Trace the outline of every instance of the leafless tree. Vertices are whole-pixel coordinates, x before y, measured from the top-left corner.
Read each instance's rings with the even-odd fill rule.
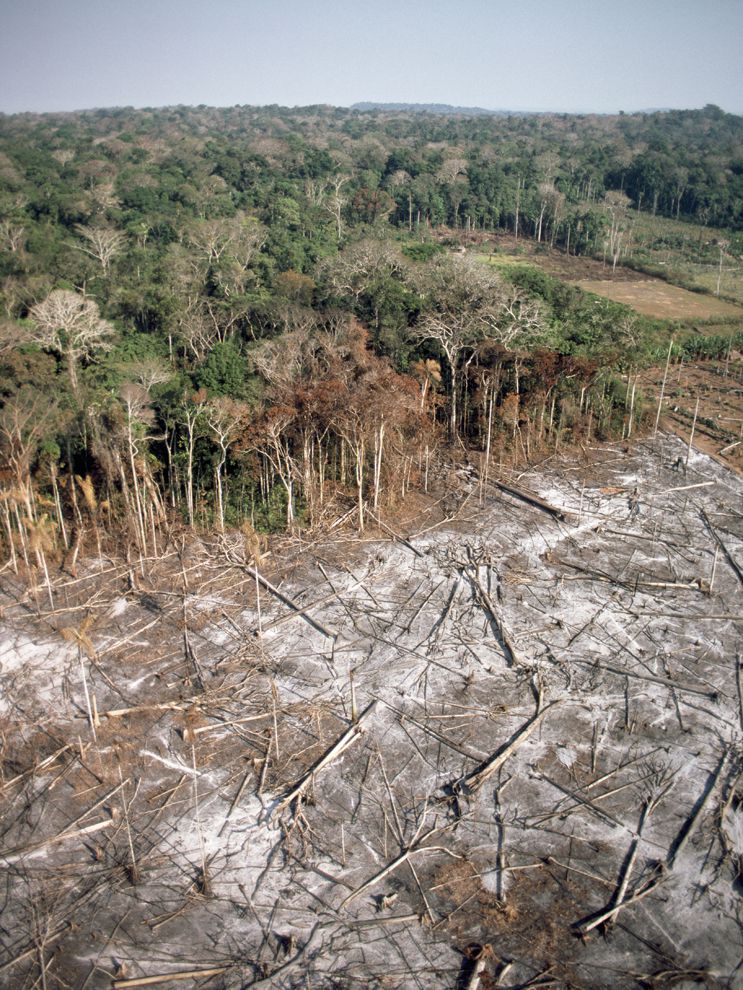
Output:
[[[0,355],[7,353],[15,349],[23,339],[23,334],[18,325],[10,320],[6,319],[0,318]]]
[[[215,479],[216,509],[217,525],[220,532],[224,532],[224,504],[224,481],[223,474],[229,448],[234,442],[247,414],[247,405],[235,400],[220,397],[209,402],[206,408],[206,420],[219,449],[219,459],[214,469]]]
[[[71,290],[54,290],[44,301],[32,307],[29,314],[33,325],[30,331],[30,338],[41,346],[57,353],[65,359],[72,389],[75,394],[79,394],[78,367],[81,362],[110,347],[115,328],[100,316],[98,305],[91,299]]]
[[[28,564],[30,553],[34,554],[40,571],[44,573],[52,607],[53,603],[45,553],[51,543],[51,535],[54,525],[45,513],[37,513],[31,471],[31,466],[41,442],[59,417],[59,406],[30,386],[23,386],[17,393],[6,400],[0,410],[0,476],[4,474],[8,480],[0,486],[0,509],[7,538],[11,565],[16,570],[14,527],[24,559]],[[58,500],[57,477],[53,475],[54,496]],[[58,517],[61,522],[61,510]]]
[[[12,253],[18,253],[22,248],[24,244],[25,227],[10,220],[4,219],[0,221],[0,243]]]
[[[172,377],[172,372],[157,359],[152,358],[129,363],[123,370],[140,386],[149,394],[151,390],[155,385],[164,383]]]
[[[622,192],[611,190],[606,193],[604,202],[610,217],[610,228],[608,234],[608,247],[612,262],[612,270],[615,270],[621,253],[627,228],[626,222],[630,199]]]
[[[439,177],[443,182],[452,183],[461,175],[467,176],[468,163],[467,158],[461,157],[452,157],[445,159],[439,169]]]
[[[325,209],[329,212],[335,222],[337,238],[341,240],[343,231],[342,218],[342,211],[347,202],[347,197],[343,192],[343,188],[349,181],[349,177],[345,175],[339,174],[330,178],[328,185],[328,191],[323,204]]]
[[[721,288],[723,265],[723,259],[726,255],[727,248],[729,247],[729,241],[721,238],[718,242],[719,254],[719,260],[717,281],[715,295],[719,297]]]
[[[452,439],[457,435],[458,401],[461,374],[475,357],[477,345],[487,339],[506,349],[521,345],[538,336],[542,329],[538,308],[524,300],[516,292],[507,290],[496,273],[480,263],[467,258],[446,257],[428,266],[416,276],[423,305],[423,315],[412,333],[413,339],[434,341],[445,356],[450,375],[450,407],[449,428]]]
[[[126,241],[125,235],[121,232],[109,227],[92,227],[79,225],[75,228],[83,239],[84,243],[73,245],[79,250],[89,255],[100,263],[104,278],[108,275],[110,265],[114,257],[120,253]]]
[[[369,238],[350,246],[325,265],[324,271],[334,291],[340,295],[352,297],[356,302],[372,283],[378,279],[400,274],[405,270],[402,256],[388,242]]]
[[[35,518],[31,480],[31,466],[39,444],[60,412],[56,404],[30,386],[25,386],[5,401],[0,412],[0,465],[4,463],[12,478],[17,492],[21,494],[29,519]]]
[[[191,224],[187,231],[187,239],[191,245],[201,252],[210,264],[231,257],[246,269],[250,264],[252,259],[265,241],[265,232],[260,222],[254,218],[239,214],[234,217],[205,220],[199,220]]]

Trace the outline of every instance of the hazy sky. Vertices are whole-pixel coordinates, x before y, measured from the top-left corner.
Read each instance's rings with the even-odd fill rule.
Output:
[[[506,109],[615,112],[664,107],[689,108],[714,103],[731,112],[743,113],[743,0],[421,0],[88,0],[0,0],[0,112],[49,111],[111,106],[275,104],[292,105],[323,103],[345,106],[357,101],[436,102]]]

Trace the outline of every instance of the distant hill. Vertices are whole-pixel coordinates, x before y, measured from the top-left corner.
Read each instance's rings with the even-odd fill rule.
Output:
[[[456,115],[481,116],[522,116],[522,113],[503,110],[495,110],[478,107],[464,107],[445,104],[411,103],[395,103],[359,102],[352,105],[349,109],[363,112],[374,111],[405,112]]]

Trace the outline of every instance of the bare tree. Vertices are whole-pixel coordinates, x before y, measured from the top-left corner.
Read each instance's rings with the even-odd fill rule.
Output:
[[[726,255],[727,248],[729,247],[729,241],[724,239],[718,240],[719,256],[719,260],[717,281],[715,295],[719,297],[721,288],[723,268],[723,259]]]
[[[610,228],[608,234],[608,244],[609,252],[612,258],[612,271],[615,270],[621,253],[627,227],[626,222],[630,199],[622,192],[611,190],[605,194],[605,204],[610,217]]]
[[[565,198],[563,194],[550,182],[545,181],[539,184],[538,190],[540,207],[538,215],[535,220],[535,235],[538,242],[542,242],[543,225],[546,218],[550,221],[551,233],[551,245],[553,245],[557,226],[561,216]]]
[[[352,245],[328,262],[323,269],[334,291],[339,295],[351,297],[356,303],[375,281],[399,275],[404,271],[403,259],[399,252],[386,241],[367,238]]]
[[[0,476],[5,474],[7,481],[0,485],[0,509],[8,542],[11,566],[17,570],[14,529],[24,558],[28,565],[30,552],[34,554],[40,571],[44,572],[50,603],[54,607],[45,552],[51,545],[54,526],[45,513],[37,513],[31,474],[31,467],[41,442],[51,431],[59,416],[59,406],[30,386],[23,386],[15,395],[7,399],[0,410]],[[55,496],[59,495],[54,478]]]
[[[262,224],[255,218],[242,214],[238,214],[233,217],[196,221],[189,226],[186,237],[189,243],[199,251],[210,265],[231,262],[243,271],[247,270],[265,241],[266,233]]]
[[[255,425],[254,436],[249,449],[254,449],[265,457],[270,464],[284,489],[286,496],[286,524],[289,531],[293,531],[295,519],[294,507],[295,497],[295,481],[299,473],[297,462],[292,453],[289,430],[295,419],[295,410],[288,406],[277,406],[267,409],[260,421]]]
[[[83,239],[85,243],[73,245],[79,250],[94,258],[100,263],[103,276],[107,277],[112,259],[121,252],[126,240],[125,234],[110,227],[90,227],[79,225],[75,228]]]
[[[140,385],[129,382],[123,385],[120,391],[120,397],[126,416],[126,446],[134,498],[130,498],[129,489],[122,474],[122,487],[127,503],[131,502],[130,511],[141,552],[146,554],[148,549],[148,516],[144,490],[143,475],[147,469],[146,462],[141,453],[140,444],[149,439],[141,435],[141,426],[151,425],[153,418],[147,390]]]
[[[541,326],[538,308],[522,299],[516,292],[506,290],[500,279],[491,269],[470,258],[443,258],[424,269],[418,283],[423,305],[423,315],[412,333],[413,339],[434,341],[443,353],[449,368],[450,386],[450,405],[449,430],[451,439],[457,435],[459,389],[462,373],[474,359],[477,345],[486,339],[498,344],[505,349],[523,344],[539,335]]]
[[[211,401],[206,408],[206,420],[219,449],[219,458],[214,468],[217,524],[220,532],[224,532],[225,514],[224,483],[223,474],[228,452],[247,416],[247,406],[243,403],[227,398],[220,397]]]
[[[339,174],[332,177],[329,181],[329,190],[323,204],[325,208],[335,220],[337,239],[341,240],[343,231],[342,220],[342,211],[347,202],[347,197],[343,192],[343,188],[349,181],[349,177],[344,175]]]
[[[72,389],[75,394],[79,394],[78,367],[83,360],[92,358],[96,353],[107,350],[115,333],[115,328],[100,316],[99,309],[94,300],[69,290],[54,290],[44,301],[32,307],[29,314],[34,325],[30,331],[30,338],[41,346],[57,353],[65,359]]]
[[[0,355],[7,353],[15,349],[23,340],[24,335],[19,325],[10,320],[0,317]]]
[[[40,442],[47,434],[59,415],[59,410],[55,402],[50,402],[49,398],[30,386],[23,386],[16,394],[5,400],[0,411],[0,466],[4,464],[9,473],[16,491],[21,494],[29,519],[33,520],[35,516],[31,478],[31,467]]]
[[[24,244],[25,227],[6,219],[0,220],[0,243],[12,253],[18,253],[22,248]]]
[[[147,358],[140,361],[130,362],[121,369],[149,394],[154,385],[166,383],[173,375],[171,370],[156,358]]]

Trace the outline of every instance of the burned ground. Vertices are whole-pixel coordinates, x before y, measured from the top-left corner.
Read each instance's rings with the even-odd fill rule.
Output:
[[[639,387],[650,403],[652,408],[656,408],[664,377],[666,378],[661,423],[667,428],[688,441],[693,427],[693,442],[695,447],[710,454],[743,475],[743,361],[740,354],[733,351],[728,359],[672,364],[666,376],[664,367],[649,368],[636,376]]]
[[[2,769],[0,857],[3,861],[0,980],[10,987],[143,987],[159,976],[176,986],[231,987],[613,987],[685,985],[735,986],[743,971],[741,872],[743,845],[741,634],[743,627],[743,482],[719,463],[693,451],[685,477],[671,468],[686,449],[679,440],[663,435],[626,450],[617,444],[546,462],[507,484],[540,496],[546,507],[461,475],[446,503],[457,510],[444,519],[434,498],[404,528],[407,539],[330,532],[311,541],[290,540],[255,565],[241,536],[174,542],[160,559],[135,567],[115,561],[91,562],[82,576],[57,580],[51,609],[43,589],[29,590],[6,568],[2,575]]]

